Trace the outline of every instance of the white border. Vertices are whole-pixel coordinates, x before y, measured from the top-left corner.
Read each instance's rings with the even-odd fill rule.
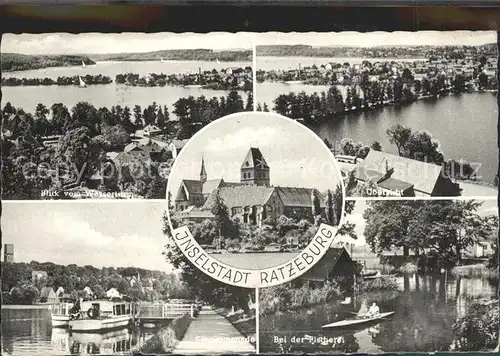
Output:
[[[182,161],[182,156],[188,146],[195,140],[197,136],[217,125],[222,120],[230,120],[242,117],[253,116],[258,115],[267,117],[272,116],[284,120],[287,124],[300,126],[304,133],[308,132],[326,151],[331,158],[339,179],[338,183],[341,187],[343,196],[342,203],[342,208],[337,228],[326,224],[321,224],[312,240],[305,249],[298,253],[295,257],[280,265],[274,266],[261,270],[248,270],[225,264],[205,253],[193,237],[186,226],[181,226],[177,229],[173,229],[168,203],[166,209],[168,222],[172,236],[178,248],[183,252],[187,259],[203,272],[213,278],[225,283],[246,288],[257,288],[273,286],[288,282],[301,276],[315,265],[320,260],[330,247],[331,243],[335,237],[338,227],[342,225],[345,217],[344,215],[346,196],[345,188],[340,169],[337,164],[336,160],[328,148],[320,137],[307,127],[291,119],[276,113],[268,112],[252,112],[242,112],[228,115],[213,121],[199,131],[187,142],[172,165],[171,169],[171,173],[175,171],[177,163]],[[293,260],[298,268],[297,262],[311,247],[317,247],[317,240],[322,236],[328,238],[332,237],[330,243],[322,249],[319,254],[315,256],[313,261],[297,273],[291,274],[291,265]],[[274,273],[278,270],[282,271],[289,269],[289,276],[275,281],[273,277],[271,282],[262,283],[262,273]],[[221,271],[226,269],[246,275],[245,282],[233,280],[229,281],[221,276]],[[204,254],[205,261],[202,266],[205,266],[209,260],[211,264],[215,262],[221,269],[217,275],[210,273],[199,266],[195,261],[199,261]],[[186,242],[194,247],[188,251],[183,251],[182,245]],[[171,180],[168,180],[166,191],[166,199],[168,199],[168,193],[171,187]],[[196,250],[195,256],[189,256],[188,253]],[[179,234],[185,234],[182,237],[176,238]],[[325,235],[325,229],[329,232],[328,236]],[[178,242],[182,239],[183,243]]]

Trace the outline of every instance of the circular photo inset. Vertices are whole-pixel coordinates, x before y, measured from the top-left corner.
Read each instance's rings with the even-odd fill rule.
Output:
[[[208,275],[227,284],[251,288],[273,286],[298,278],[312,268],[329,249],[343,217],[345,191],[340,171],[332,153],[318,136],[298,122],[274,113],[264,112],[246,112],[226,116],[211,123],[194,135],[178,154],[169,176],[167,187],[168,208],[167,214],[174,241],[191,263]]]

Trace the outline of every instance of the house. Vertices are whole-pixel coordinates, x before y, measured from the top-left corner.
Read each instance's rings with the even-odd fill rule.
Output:
[[[400,196],[460,196],[461,190],[458,183],[453,183],[449,177],[447,177],[442,166],[438,165],[374,150],[370,150],[363,162],[356,167],[354,175],[357,181],[366,182],[370,181],[375,183],[380,188]]]
[[[262,221],[269,217],[276,219],[282,215],[292,218],[300,219],[311,215],[313,203],[316,195],[320,203],[320,208],[325,209],[324,197],[315,189],[307,188],[270,186],[270,169],[259,148],[250,148],[240,168],[240,182],[227,182],[222,179],[208,180],[203,157],[201,164],[200,176],[199,180],[185,179],[181,182],[175,199],[176,217],[182,219],[192,219],[198,221],[205,218],[211,218],[211,209],[217,196],[221,198],[228,209],[231,218],[237,217],[244,223],[261,225]]]
[[[329,248],[323,257],[309,270],[297,279],[315,282],[320,285],[321,285],[334,280],[341,284],[345,288],[353,288],[356,282],[356,277],[360,275],[361,268],[351,257],[344,247],[338,248]]]
[[[58,303],[59,299],[54,291],[51,287],[43,287],[40,292],[40,303],[53,304]]]
[[[112,298],[121,298],[122,296],[122,294],[115,288],[110,288],[106,293],[106,297],[111,299]]]
[[[48,275],[46,271],[32,271],[32,283],[36,283],[44,280],[46,281],[48,277]]]
[[[150,124],[145,127],[142,129],[144,136],[148,136],[148,137],[161,133],[161,131],[157,126]]]

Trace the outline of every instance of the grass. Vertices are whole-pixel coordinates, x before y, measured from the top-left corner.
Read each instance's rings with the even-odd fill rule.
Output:
[[[377,291],[394,291],[398,289],[398,286],[394,278],[375,278],[377,279],[366,280],[362,281],[357,284],[356,291],[358,293],[363,293]]]

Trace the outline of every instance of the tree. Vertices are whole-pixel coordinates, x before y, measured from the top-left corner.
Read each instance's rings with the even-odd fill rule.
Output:
[[[254,106],[253,99],[253,95],[252,91],[249,91],[248,94],[247,101],[245,107],[245,111],[253,111],[253,104]]]
[[[396,145],[398,149],[398,155],[402,156],[406,144],[411,135],[411,129],[403,126],[399,124],[396,124],[386,131],[386,132],[389,137],[389,142]]]
[[[435,139],[427,132],[420,131],[416,131],[410,135],[404,145],[404,156],[421,161],[423,161],[440,165],[444,163],[444,157],[440,147],[439,141]]]
[[[333,226],[337,224],[336,218],[335,205],[334,207],[333,196],[331,190],[327,191],[326,207],[325,216],[326,214],[326,219],[327,223]]]
[[[137,105],[135,105],[133,110],[134,116],[134,125],[137,127],[141,127],[143,126],[142,117],[142,111],[141,106]]]
[[[382,147],[381,144],[377,141],[376,141],[372,143],[371,148],[372,149],[375,151],[382,151]]]
[[[267,104],[265,102],[263,105],[263,111],[265,112],[269,112],[269,109]]]
[[[66,131],[74,129],[81,127],[88,127],[90,136],[94,136],[98,134],[100,130],[99,127],[101,123],[100,118],[96,109],[92,104],[85,102],[78,102],[72,109],[72,113],[71,122],[66,122],[64,129]]]
[[[217,191],[211,209],[211,211],[215,218],[215,223],[219,232],[219,239],[225,231],[225,229],[229,228],[228,224],[230,221],[229,216],[228,209],[220,195],[219,191]]]
[[[411,225],[414,221],[417,211],[424,204],[420,201],[370,201],[367,208],[363,214],[366,223],[364,234],[367,242],[373,251],[378,253],[395,248],[403,247],[404,256],[409,256],[410,249],[416,250],[422,247],[422,243],[421,239],[417,239],[409,233]]]
[[[321,205],[317,190],[312,190],[312,215],[313,217],[320,216],[322,213]]]

